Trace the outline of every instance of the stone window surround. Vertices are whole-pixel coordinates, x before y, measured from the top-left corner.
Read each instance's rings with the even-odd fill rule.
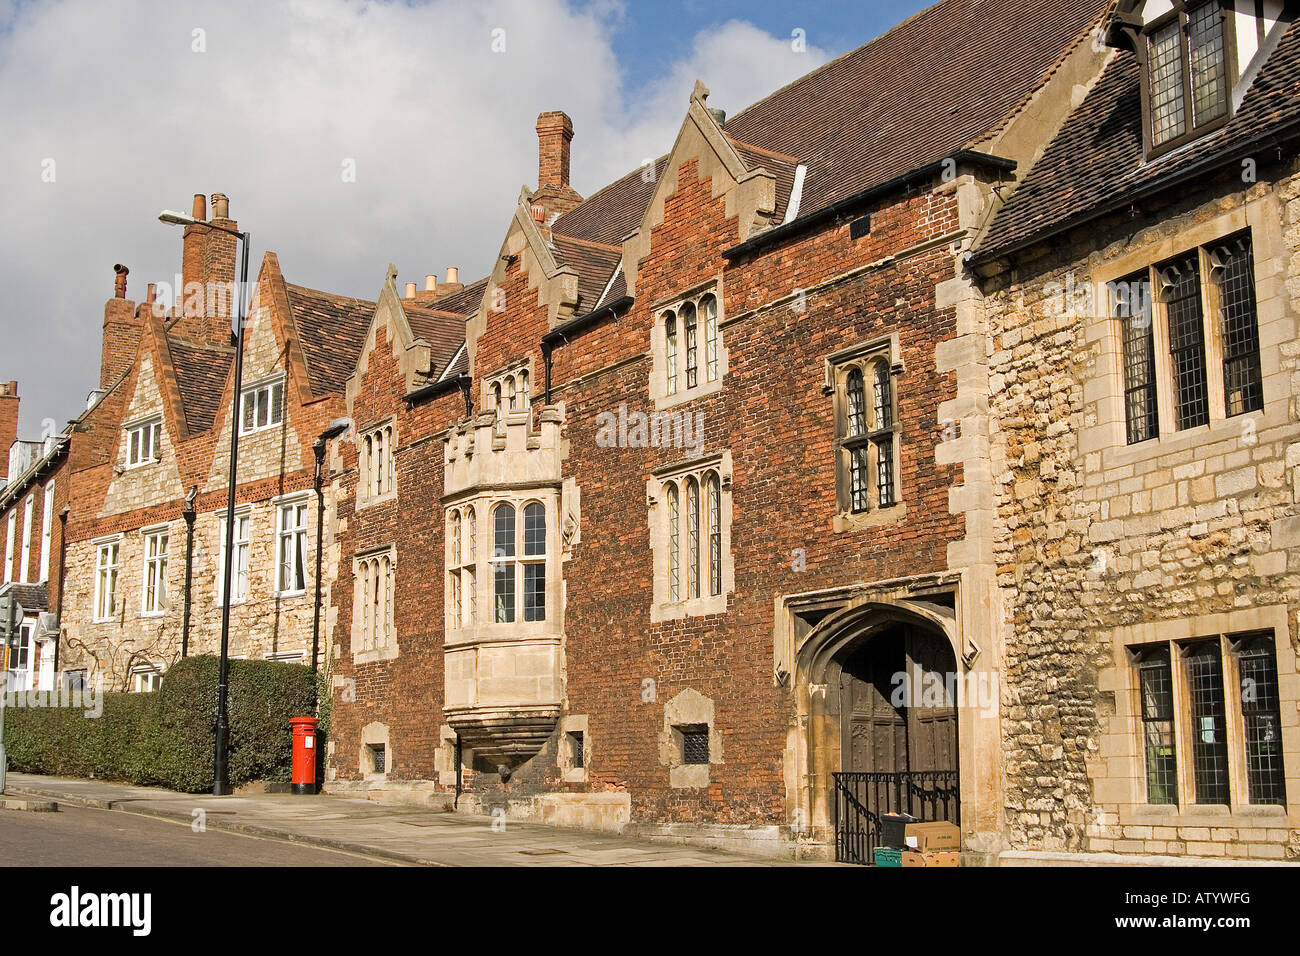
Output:
[[[162,415],[156,412],[126,423],[122,427],[123,431],[122,450],[123,457],[122,468],[128,470],[156,465],[162,459],[162,440],[164,431]],[[132,435],[137,432],[141,432],[141,442],[147,435],[151,443],[151,455],[134,463],[130,460]]]
[[[532,411],[535,380],[532,356],[511,361],[498,371],[483,379],[482,386],[481,408],[497,415],[493,434],[494,446],[504,448],[505,438],[505,426],[507,421],[528,421]],[[515,383],[520,406],[513,412],[508,410],[508,386],[511,381]],[[494,387],[500,385],[502,392],[501,407],[496,403]]]
[[[1199,615],[1119,628],[1096,635],[1099,641],[1110,643],[1111,662],[1098,673],[1098,690],[1114,692],[1115,708],[1100,736],[1100,761],[1107,771],[1104,784],[1094,780],[1095,803],[1108,816],[1117,815],[1119,825],[1233,828],[1294,828],[1300,825],[1300,682],[1287,605],[1274,605],[1216,614]],[[1239,741],[1242,733],[1240,708],[1232,687],[1235,668],[1231,654],[1224,652],[1223,665],[1231,773],[1232,806],[1198,805],[1188,799],[1177,805],[1147,803],[1145,756],[1137,672],[1130,649],[1146,645],[1175,644],[1223,635],[1235,635],[1269,630],[1273,631],[1278,682],[1288,806],[1240,803],[1240,795],[1246,794],[1244,759]],[[1189,729],[1185,691],[1175,702],[1180,794],[1186,799],[1192,782],[1187,773]],[[1186,677],[1175,676],[1175,688],[1181,687]]]
[[[478,640],[517,640],[521,638],[551,636],[561,633],[563,617],[562,546],[560,523],[560,487],[550,482],[511,488],[478,490],[445,504],[445,530],[453,511],[467,512],[469,505],[474,508],[476,524],[475,580],[477,591],[477,622],[473,625],[447,630],[445,644],[473,643]],[[488,559],[494,544],[493,512],[498,504],[505,503],[514,506],[516,515],[516,562],[521,562],[524,527],[523,508],[533,501],[544,505],[546,520],[546,598],[545,620],[526,622],[523,618],[523,571],[517,571],[515,592],[516,612],[514,622],[498,623],[494,621],[493,580]],[[449,554],[450,540],[444,540],[444,567],[451,567]],[[444,620],[450,620],[450,592],[445,594]]]
[[[647,483],[647,502],[649,513],[649,530],[653,564],[653,583],[651,613],[651,623],[695,616],[726,614],[728,598],[735,586],[734,557],[732,553],[733,477],[731,451],[725,451],[655,469]],[[708,508],[705,477],[710,472],[716,472],[719,478],[721,525],[722,588],[719,595],[707,595],[708,537],[702,532],[700,537],[701,597],[672,601],[669,577],[669,510],[665,484],[671,480],[682,484],[687,477],[695,477],[700,484],[701,527],[706,529]],[[682,515],[687,510],[684,493],[680,499]],[[688,545],[682,540],[683,567]]]
[[[395,470],[397,438],[397,415],[391,415],[357,430],[358,478],[356,496],[356,506],[358,510],[395,500],[397,496],[397,483]],[[371,443],[380,432],[386,432],[386,458],[388,490],[376,493],[371,490],[377,478],[373,471]]]
[[[295,598],[305,596],[310,588],[311,545],[312,541],[311,522],[313,515],[313,497],[307,490],[288,494],[271,499],[270,504],[272,508],[275,522],[274,528],[275,546],[272,554],[274,563],[273,595],[277,599]],[[307,508],[304,518],[305,525],[300,526],[306,545],[303,550],[302,559],[307,566],[301,568],[304,584],[304,588],[280,591],[281,553],[280,549],[281,539],[287,534],[281,529],[284,509],[306,503]],[[286,533],[291,534],[300,533],[296,525],[294,530]]]
[[[167,588],[167,576],[171,569],[170,552],[170,525],[164,523],[143,528],[140,531],[142,546],[141,560],[142,578],[140,616],[146,618],[166,616],[168,609],[166,605],[152,610],[147,607],[150,556],[149,555],[149,538],[159,535],[168,535],[168,548],[159,556],[166,560],[166,567],[160,583],[165,592]]]
[[[723,329],[725,323],[723,277],[719,275],[649,306],[654,317],[651,332],[651,363],[649,389],[655,410],[671,408],[720,391],[728,371],[728,356]],[[666,361],[667,343],[665,320],[667,313],[679,314],[681,306],[689,302],[695,306],[699,317],[697,329],[697,345],[699,356],[697,385],[693,388],[686,388],[685,331],[679,316],[677,332],[678,342],[677,391],[668,394]],[[717,377],[710,381],[707,376],[707,347],[703,314],[699,307],[702,299],[711,294],[717,305]]]
[[[567,783],[586,783],[589,779],[589,769],[591,762],[591,739],[589,731],[589,715],[568,715],[561,718],[557,752],[557,765],[561,772],[563,781]],[[583,738],[583,767],[573,767],[573,756],[570,734],[580,733]]]
[[[669,768],[669,786],[673,789],[703,789],[709,786],[712,765],[723,763],[723,738],[716,725],[714,701],[691,688],[686,688],[665,703],[663,725],[658,741],[660,763]],[[709,740],[709,762],[705,764],[687,764],[683,762],[682,741],[679,727],[707,727]]]
[[[116,621],[123,607],[119,594],[121,586],[121,544],[124,536],[121,533],[95,539],[91,543],[95,550],[96,558],[94,578],[92,623],[107,623]],[[111,566],[116,572],[113,590],[113,613],[107,616],[100,616],[100,611],[102,600],[101,580],[103,571]],[[103,563],[104,549],[110,546],[116,546],[117,550],[111,565]]]
[[[390,742],[390,730],[388,725],[378,722],[371,722],[363,727],[360,733],[359,748],[359,770],[364,781],[384,782],[393,766],[393,752]],[[375,773],[372,748],[376,745],[383,745],[385,753],[385,769],[383,773]]]
[[[158,689],[156,685],[160,685],[162,675],[154,665],[150,664],[135,665],[131,668],[132,686],[132,693],[149,693]],[[156,683],[151,679],[157,678]]]
[[[352,559],[353,591],[350,642],[353,664],[361,664],[396,659],[399,655],[399,643],[396,638],[395,615],[395,599],[398,563],[395,544],[390,543],[359,550]],[[360,572],[362,565],[372,559],[384,556],[388,558],[386,614],[387,639],[384,644],[364,647],[364,588]]]
[[[907,509],[902,488],[901,453],[904,435],[899,414],[899,391],[897,382],[906,369],[902,358],[899,333],[894,331],[834,352],[826,357],[823,394],[832,398],[835,433],[836,513],[833,520],[833,530],[837,533],[901,522],[907,517]],[[862,369],[868,404],[872,401],[872,379],[868,373],[876,362],[883,360],[889,364],[891,376],[891,399],[893,406],[893,456],[894,504],[882,508],[874,503],[867,512],[856,513],[852,511],[849,469],[843,451],[839,446],[839,436],[846,428],[847,415],[844,385],[849,371],[855,367]],[[872,498],[876,501],[874,451],[871,456]]]
[[[479,534],[478,507],[473,501],[446,508],[445,561],[447,576],[445,607],[447,616],[446,631],[456,630],[477,625],[480,605],[478,591],[478,562],[481,546]]]
[[[1260,264],[1288,262],[1281,236],[1282,212],[1275,197],[1267,195],[1164,238],[1134,248],[1098,267],[1093,274],[1093,297],[1098,306],[1090,309],[1084,323],[1084,340],[1097,349],[1096,372],[1084,385],[1084,412],[1078,447],[1081,455],[1100,453],[1100,466],[1085,469],[1089,483],[1106,481],[1105,470],[1135,464],[1208,444],[1242,437],[1244,421],[1254,421],[1256,433],[1289,423],[1290,381],[1276,344],[1296,338],[1296,322],[1290,315],[1284,270],[1262,274]],[[1216,365],[1219,331],[1208,308],[1206,321],[1214,336],[1205,343],[1210,423],[1178,431],[1165,431],[1165,409],[1161,410],[1161,435],[1133,445],[1127,443],[1121,327],[1112,314],[1107,283],[1122,279],[1138,271],[1249,229],[1252,237],[1256,278],[1256,302],[1264,410],[1225,418],[1221,363]],[[1158,395],[1163,407],[1169,404],[1168,363],[1157,354]],[[1162,346],[1163,311],[1156,307],[1153,317],[1158,354]]]

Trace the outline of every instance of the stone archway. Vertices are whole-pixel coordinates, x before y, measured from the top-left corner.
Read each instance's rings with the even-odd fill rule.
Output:
[[[791,764],[792,827],[829,857],[834,851],[834,774],[853,769],[854,761],[879,760],[871,754],[854,756],[855,719],[872,739],[868,752],[892,739],[891,769],[901,765],[929,771],[943,765],[957,771],[963,803],[974,802],[976,826],[987,827],[984,818],[992,805],[986,782],[978,771],[983,750],[997,747],[996,699],[991,714],[971,709],[979,701],[967,700],[972,676],[983,677],[961,662],[959,617],[954,605],[922,599],[859,600],[829,614],[807,633],[796,647],[792,683],[796,711],[787,750]],[[953,696],[939,699],[949,707],[918,708],[913,713],[876,705],[884,688],[871,667],[892,667],[885,659],[892,653],[907,671],[909,658],[920,672],[937,670],[945,674],[943,690]],[[860,707],[858,697],[875,698],[871,706]],[[891,685],[895,670],[889,670],[884,684]],[[956,733],[959,712],[962,726]],[[914,683],[907,692],[919,691]],[[862,688],[875,685],[869,694]]]

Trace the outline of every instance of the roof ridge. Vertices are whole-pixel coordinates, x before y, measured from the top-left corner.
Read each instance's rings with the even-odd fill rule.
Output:
[[[801,164],[802,160],[798,157],[749,143],[727,134],[734,146],[741,146],[759,153],[794,164]]]

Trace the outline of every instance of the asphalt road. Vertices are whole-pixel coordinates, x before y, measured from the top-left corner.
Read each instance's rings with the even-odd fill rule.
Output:
[[[64,805],[56,812],[0,811],[0,866],[317,866],[338,867],[391,865],[388,861],[212,829],[195,833],[190,825],[130,813]]]

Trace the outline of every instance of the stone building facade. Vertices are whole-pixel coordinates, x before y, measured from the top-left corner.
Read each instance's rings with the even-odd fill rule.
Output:
[[[1261,859],[1300,857],[1300,676],[1297,672],[1300,583],[1297,465],[1300,461],[1300,174],[1292,133],[1300,68],[1300,37],[1275,3],[1258,24],[1240,8],[1226,21],[1229,109],[1178,149],[1161,151],[1143,50],[1179,17],[1211,12],[1198,5],[1120,4],[1109,39],[1118,48],[1079,109],[996,220],[976,257],[988,296],[997,561],[1006,647],[1004,748],[1007,839],[1013,848]]]

